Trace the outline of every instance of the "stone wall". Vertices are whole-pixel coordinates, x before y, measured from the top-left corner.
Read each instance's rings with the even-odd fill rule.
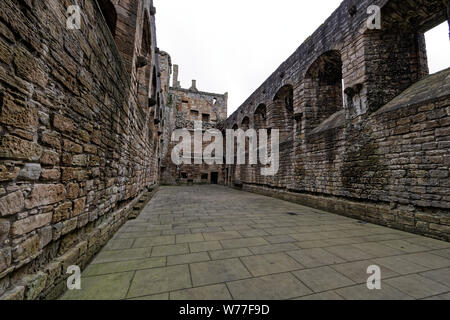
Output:
[[[154,8],[151,0],[133,1],[60,1],[3,0],[0,11],[0,299],[23,299],[56,298],[65,288],[66,269],[70,265],[78,265],[83,268],[93,256],[125,221],[132,206],[146,189],[158,183],[160,150],[165,150],[161,140],[162,118],[166,115],[160,76],[158,51],[156,47]],[[66,29],[67,6],[78,3],[82,11],[81,30]],[[165,72],[171,72],[166,61]],[[148,97],[155,97],[156,104]]]
[[[446,19],[447,1],[355,1],[347,0],[327,19],[323,25],[300,46],[243,104],[227,121],[227,128],[280,129],[280,168],[276,176],[260,176],[261,165],[226,166],[230,173],[228,184],[248,190],[275,196],[381,224],[448,240],[450,236],[449,159],[449,120],[450,70],[428,77],[427,59],[423,33]],[[368,29],[367,9],[373,3],[381,8],[381,29]]]

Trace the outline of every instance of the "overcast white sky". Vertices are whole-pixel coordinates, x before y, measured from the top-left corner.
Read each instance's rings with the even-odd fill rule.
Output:
[[[196,79],[198,90],[220,93],[229,92],[228,114],[234,112],[267,77],[300,46],[302,42],[318,28],[340,4],[342,0],[319,0],[313,1],[297,0],[154,0],[157,11],[156,19],[158,47],[171,55],[173,63],[180,65],[180,73],[179,77],[182,87],[190,87],[192,79]],[[450,47],[447,24],[445,23],[426,34],[431,73],[449,66]]]

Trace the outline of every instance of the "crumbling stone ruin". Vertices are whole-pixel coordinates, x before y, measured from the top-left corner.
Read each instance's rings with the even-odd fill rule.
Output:
[[[448,240],[450,236],[450,183],[449,175],[450,153],[450,68],[429,77],[424,32],[447,20],[448,1],[432,1],[420,0],[412,2],[399,0],[361,1],[343,1],[337,10],[227,119],[227,128],[265,128],[280,129],[280,170],[275,177],[260,176],[260,166],[248,165],[228,166],[228,184],[247,190],[273,196],[395,228]],[[382,29],[369,29],[367,8],[374,4],[381,8]]]
[[[450,241],[450,187],[449,183],[450,143],[450,69],[429,76],[424,33],[448,18],[449,1],[445,0],[347,0],[227,119],[227,95],[200,92],[194,81],[190,89],[180,89],[177,66],[173,66],[169,54],[157,48],[155,18],[156,11],[152,0],[46,0],[2,0],[0,15],[0,299],[54,299],[66,290],[67,266],[78,265],[83,269],[126,220],[142,195],[162,184],[217,183],[288,200],[387,226]],[[280,169],[276,176],[261,176],[261,165],[174,165],[170,160],[173,129],[180,128],[194,129],[194,120],[203,120],[203,129],[280,129]],[[68,7],[75,4],[81,9],[81,29],[67,29]],[[381,7],[382,29],[369,29],[367,8],[372,5]]]
[[[223,124],[227,117],[227,106],[228,94],[218,94],[199,91],[196,84],[196,80],[192,80],[192,86],[188,89],[181,88],[178,79],[178,75],[179,69],[178,65],[174,65],[173,80],[173,87],[169,88],[168,98],[170,107],[175,113],[175,125],[174,129],[188,129],[192,137],[194,137],[195,121],[201,121],[202,125],[202,136],[207,129],[214,129],[219,128]],[[192,140],[192,153],[191,164],[182,164],[177,166],[172,160],[171,156],[173,148],[179,141],[172,141],[170,144],[170,152],[166,153],[166,158],[161,168],[161,182],[164,184],[186,184],[201,183],[224,184],[223,169],[221,164],[208,165],[201,160],[201,164],[194,164],[195,157],[201,158],[204,150],[209,144],[209,141],[200,141],[202,147],[201,156],[194,154],[194,140]]]

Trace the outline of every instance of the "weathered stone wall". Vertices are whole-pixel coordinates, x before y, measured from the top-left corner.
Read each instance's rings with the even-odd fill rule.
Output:
[[[250,128],[280,129],[280,169],[274,177],[260,176],[261,165],[226,166],[230,173],[228,184],[253,191],[276,196],[371,221],[448,240],[450,235],[449,171],[449,114],[450,78],[448,70],[429,77],[423,32],[446,20],[447,2],[438,0],[408,2],[396,0],[376,1],[356,1],[346,0],[323,25],[300,46],[244,103],[227,121],[227,128],[245,128],[250,118]],[[381,29],[370,30],[367,26],[367,8],[373,4],[381,6]]]
[[[65,288],[66,269],[70,265],[85,266],[91,258],[125,221],[134,203],[146,188],[158,183],[161,121],[159,115],[165,108],[161,99],[152,107],[148,97],[162,95],[155,32],[154,8],[151,0],[133,1],[59,1],[2,0],[0,12],[0,297],[6,299],[56,298]],[[81,31],[66,29],[67,6],[78,3],[82,11]],[[115,23],[110,22],[111,17],[117,17]]]

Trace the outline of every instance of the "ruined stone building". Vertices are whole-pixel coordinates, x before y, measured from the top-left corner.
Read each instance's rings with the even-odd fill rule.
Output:
[[[201,122],[202,127],[201,130],[201,138],[207,129],[212,129],[217,128],[227,119],[227,103],[228,97],[227,93],[221,94],[202,92],[197,89],[196,80],[192,80],[192,86],[188,89],[181,88],[178,79],[179,66],[174,65],[173,84],[168,93],[169,106],[175,113],[175,124],[174,129],[188,129],[192,139],[191,149],[192,156],[189,164],[175,165],[171,158],[173,148],[179,141],[172,141],[170,144],[170,152],[166,153],[166,158],[161,168],[162,180],[162,184],[182,184],[201,183],[224,184],[223,167],[221,164],[215,164],[209,165],[200,159],[199,164],[194,163],[196,158],[202,158],[204,148],[209,145],[209,141],[203,141],[203,139],[198,139],[201,150],[197,150],[197,155],[194,149],[194,136],[195,122]]]
[[[250,165],[230,166],[231,184],[245,190],[269,195],[388,226],[449,240],[450,232],[450,181],[449,176],[450,154],[450,69],[428,76],[427,55],[425,45],[424,32],[446,21],[449,3],[445,0],[418,0],[413,2],[397,0],[345,0],[340,6],[227,120],[227,128],[263,128],[280,130],[280,168],[276,176],[260,176],[260,166]],[[382,29],[369,29],[367,9],[371,4],[381,7]]]
[[[127,219],[142,195],[162,184],[216,183],[273,196],[367,221],[450,241],[450,69],[429,76],[424,32],[448,19],[449,2],[445,0],[344,0],[338,9],[227,119],[227,95],[199,91],[194,80],[190,89],[181,88],[178,81],[178,66],[172,66],[170,55],[157,47],[154,0],[46,0],[3,0],[0,9],[0,299],[55,299],[66,289],[67,266],[78,265],[83,269]],[[175,165],[169,160],[174,144],[171,140],[173,129],[184,128],[194,132],[194,121],[202,120],[203,131],[210,128],[227,129],[280,129],[280,168],[276,176],[261,176],[261,165]],[[382,19],[382,29],[369,29],[367,9],[370,5],[380,6]],[[68,17],[76,13],[73,4],[80,6],[81,28],[68,28]]]

